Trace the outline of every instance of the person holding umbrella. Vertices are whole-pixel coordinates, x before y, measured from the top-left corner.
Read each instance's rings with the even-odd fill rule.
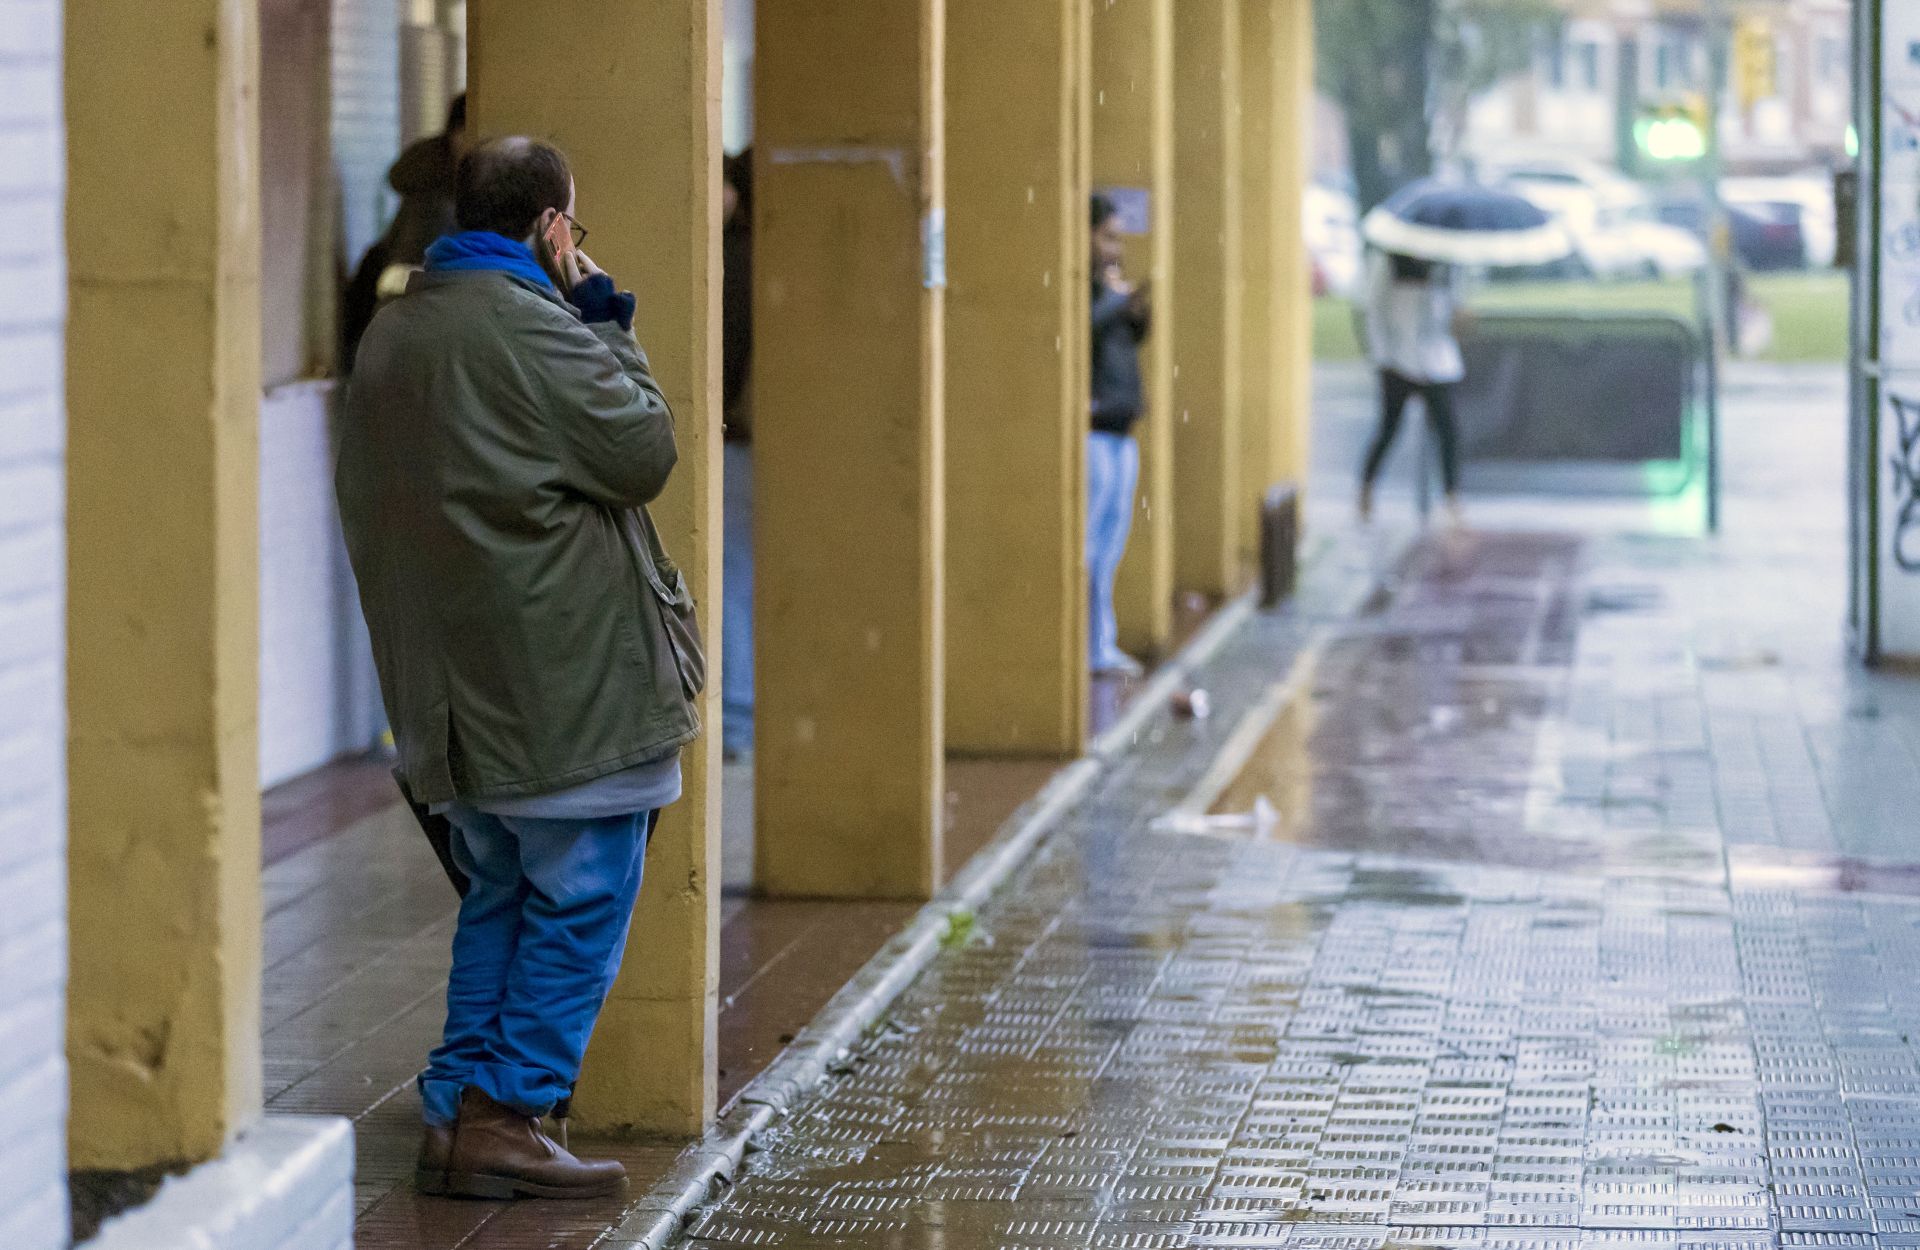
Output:
[[[1413,395],[1420,395],[1438,446],[1448,511],[1458,522],[1458,439],[1452,393],[1466,372],[1455,329],[1460,319],[1456,275],[1465,266],[1503,267],[1545,264],[1571,253],[1573,243],[1564,230],[1526,199],[1476,184],[1425,179],[1401,189],[1367,216],[1361,232],[1372,248],[1365,315],[1369,357],[1381,376],[1381,405],[1378,425],[1362,467],[1359,506],[1363,521],[1371,517],[1375,481]]]
[[[1370,256],[1365,312],[1368,354],[1380,377],[1381,404],[1377,426],[1362,468],[1358,508],[1362,521],[1372,518],[1374,483],[1398,431],[1409,399],[1419,394],[1439,450],[1443,485],[1450,519],[1459,522],[1457,432],[1452,400],[1453,387],[1464,377],[1464,360],[1454,331],[1459,314],[1450,268],[1402,254],[1373,252]]]

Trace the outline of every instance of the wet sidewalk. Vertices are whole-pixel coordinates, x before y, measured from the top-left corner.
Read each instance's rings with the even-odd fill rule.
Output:
[[[1751,407],[1750,437],[1731,457],[1730,538],[1630,537],[1536,523],[1553,512],[1484,509],[1496,529],[1430,540],[1361,618],[1266,617],[1242,633],[1204,674],[1217,709],[1209,720],[1160,722],[984,915],[900,1002],[870,1045],[769,1138],[727,1200],[694,1225],[695,1244],[801,1247],[1607,1247],[1920,1246],[1920,682],[1852,672],[1842,659],[1837,500],[1826,493],[1838,448],[1809,451],[1792,388]],[[1218,773],[1218,760],[1253,735],[1259,742],[1206,821],[1163,819]],[[1300,692],[1269,724],[1275,687],[1292,673]]]

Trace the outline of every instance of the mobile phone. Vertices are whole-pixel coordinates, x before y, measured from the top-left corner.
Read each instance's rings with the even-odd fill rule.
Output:
[[[551,253],[556,260],[574,250],[570,220],[563,214],[557,214],[545,232],[545,240]]]

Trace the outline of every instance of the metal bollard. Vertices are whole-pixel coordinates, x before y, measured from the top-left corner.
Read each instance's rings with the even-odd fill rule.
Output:
[[[1298,489],[1292,484],[1279,484],[1269,488],[1262,501],[1260,523],[1260,593],[1259,604],[1262,609],[1272,609],[1291,598],[1295,590],[1297,575],[1297,556],[1300,530]]]

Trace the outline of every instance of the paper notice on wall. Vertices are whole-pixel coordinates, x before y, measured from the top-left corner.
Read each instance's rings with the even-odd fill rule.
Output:
[[[1881,220],[1871,259],[1879,291],[1879,333],[1872,382],[1864,392],[1872,397],[1872,459],[1867,469],[1875,484],[1877,523],[1872,532],[1873,612],[1880,654],[1892,657],[1920,657],[1920,4],[1912,0],[1876,0],[1883,52],[1876,159],[1868,168],[1873,181],[1863,193],[1876,196]]]
[[[1920,373],[1891,372],[1881,387],[1877,468],[1880,477],[1879,574],[1879,622],[1881,649],[1887,655],[1920,656]]]
[[[1908,0],[1887,0],[1882,20],[1883,74],[1885,87],[1904,85],[1920,86],[1920,5]]]
[[[1920,184],[1887,184],[1883,189],[1879,249],[1880,331],[1878,358],[1889,367],[1920,368]]]
[[[1884,186],[1920,184],[1920,86],[1889,87],[1883,92],[1881,127],[1881,177]]]
[[[1878,176],[1881,212],[1879,241],[1880,341],[1875,345],[1880,362],[1887,367],[1920,367],[1920,4],[1905,0],[1883,6],[1883,90],[1881,94]]]

